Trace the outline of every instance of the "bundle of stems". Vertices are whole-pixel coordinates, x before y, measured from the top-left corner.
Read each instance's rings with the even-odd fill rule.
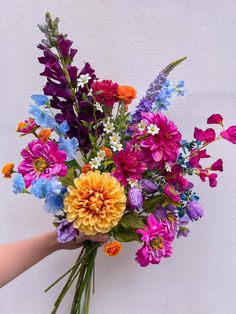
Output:
[[[90,241],[86,241],[83,246],[76,262],[73,267],[72,267],[65,273],[49,286],[45,291],[46,292],[48,291],[64,278],[69,275],[65,285],[62,290],[54,304],[54,307],[51,314],[55,314],[57,311],[64,297],[74,282],[77,280],[75,288],[74,296],[70,314],[89,314],[89,303],[90,299],[91,289],[93,286],[93,292],[94,294],[95,264],[95,260],[97,253],[97,251],[101,244],[94,242]]]

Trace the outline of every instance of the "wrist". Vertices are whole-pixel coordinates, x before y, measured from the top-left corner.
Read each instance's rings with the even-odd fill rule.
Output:
[[[57,240],[57,235],[56,230],[49,232],[48,235],[48,246],[50,253],[50,254],[60,249],[61,247],[60,243]]]

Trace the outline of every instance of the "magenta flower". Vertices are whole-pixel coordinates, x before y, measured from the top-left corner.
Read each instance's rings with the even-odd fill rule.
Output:
[[[234,144],[236,144],[236,126],[232,126],[230,127],[226,130],[225,130],[220,133],[222,137],[223,138]]]
[[[116,167],[116,168],[112,173],[112,175],[118,179],[122,184],[122,185],[126,186],[128,182],[128,178],[132,180],[141,180],[142,178],[142,173],[147,169],[146,164],[142,161],[143,157],[142,153],[138,150],[129,146],[126,149],[119,152],[115,155],[113,157]]]
[[[210,124],[219,124],[223,126],[223,117],[219,114],[215,114],[211,115],[207,120],[207,123]]]
[[[162,222],[157,220],[154,215],[149,215],[147,219],[148,226],[147,224],[144,229],[138,229],[135,231],[141,235],[141,239],[144,243],[142,247],[136,253],[136,261],[143,267],[147,266],[151,263],[152,264],[157,264],[161,262],[162,257],[168,257],[172,255],[173,251],[171,245],[174,239],[174,233],[170,232],[166,222]]]
[[[37,129],[38,127],[38,125],[36,124],[34,119],[30,117],[29,119],[19,123],[16,131],[20,133],[27,134],[31,133]]]
[[[47,141],[45,144],[42,140],[34,140],[29,143],[27,148],[22,150],[21,154],[24,159],[18,166],[18,171],[23,175],[26,187],[29,187],[33,180],[39,178],[44,178],[49,179],[54,176],[65,176],[67,172],[67,167],[64,163],[67,157],[65,152],[58,149],[58,145],[52,141]]]
[[[210,158],[211,156],[207,154],[206,149],[201,150],[195,149],[193,151],[192,149],[189,160],[189,164],[190,166],[195,168],[199,168],[201,167],[199,163],[200,161],[200,159],[205,158]]]
[[[219,171],[223,172],[223,160],[221,159],[219,159],[213,163],[210,168],[211,170],[215,171]]]
[[[152,111],[147,113],[142,113],[142,119],[148,127],[149,125],[153,125],[158,128],[158,133],[153,135],[149,133],[145,130],[141,132],[136,132],[135,141],[136,141],[141,137],[145,136],[145,138],[141,140],[140,146],[144,154],[144,160],[147,164],[149,169],[153,169],[156,167],[163,168],[166,163],[173,164],[177,159],[180,145],[181,135],[177,128],[173,122],[168,120],[165,116],[160,113],[154,114]]]
[[[198,127],[195,127],[194,134],[194,138],[199,141],[204,142],[205,142],[209,143],[214,141],[216,137],[216,133],[215,133],[214,129],[210,128],[206,129],[205,131],[197,128]]]
[[[165,195],[175,202],[179,202],[180,200],[180,196],[178,192],[176,191],[178,190],[173,189],[175,188],[170,185],[171,184],[166,183],[164,187],[164,190],[163,191]]]

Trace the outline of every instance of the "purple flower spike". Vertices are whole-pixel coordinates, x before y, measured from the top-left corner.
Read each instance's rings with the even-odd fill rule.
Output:
[[[203,209],[198,202],[194,201],[189,201],[186,206],[186,212],[190,219],[193,220],[197,220],[203,216]]]
[[[64,243],[72,241],[77,235],[78,234],[77,229],[75,229],[71,223],[66,220],[62,220],[57,228],[57,241],[61,243]]]
[[[152,181],[147,179],[143,179],[141,182],[141,184],[144,190],[148,192],[149,193],[151,193],[157,190],[158,188],[158,186]]]
[[[143,207],[143,197],[140,189],[136,188],[131,188],[128,193],[128,197],[131,209],[139,209]]]

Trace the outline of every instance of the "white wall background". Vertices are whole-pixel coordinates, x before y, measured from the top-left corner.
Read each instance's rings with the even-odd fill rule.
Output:
[[[236,113],[235,109],[236,95],[235,87],[236,81],[236,0],[168,0],[164,1],[152,0],[145,1],[137,0],[91,0],[87,1],[73,0],[0,0],[0,79],[1,110],[0,139],[1,150],[0,157],[0,164],[20,160],[19,152],[27,139],[19,139],[14,131],[18,122],[26,117],[31,94],[40,93],[45,80],[38,75],[42,68],[36,61],[41,52],[35,47],[42,37],[36,26],[44,20],[44,14],[47,10],[61,19],[61,29],[66,32],[79,48],[79,53],[76,61],[81,65],[86,59],[94,66],[100,79],[111,78],[121,84],[129,84],[137,87],[140,97],[160,70],[172,60],[187,55],[189,59],[172,74],[171,79],[185,79],[189,94],[173,103],[168,114],[179,126],[183,133],[190,139],[194,125],[205,128],[207,117],[212,113],[222,113],[228,126],[236,123]],[[192,224],[190,238],[176,240],[174,247],[174,256],[157,266],[142,269],[134,262],[135,245],[126,245],[121,255],[116,258],[109,258],[100,253],[97,260],[96,294],[92,298],[90,314],[236,314],[236,269],[236,189],[235,185],[236,173],[235,165],[236,155],[236,147],[225,141],[212,146],[210,150],[214,158],[223,157],[225,162],[225,172],[220,176],[218,188],[212,189],[196,179],[196,189],[201,196],[201,202],[205,210],[205,216],[200,222]],[[0,314],[49,314],[60,287],[55,288],[47,294],[42,291],[74,262],[77,252],[60,251],[52,255],[5,287],[0,292]],[[42,209],[42,203],[24,195],[15,196],[11,191],[11,181],[0,178],[0,242],[4,243],[30,237],[37,234],[51,229],[51,218]],[[58,314],[68,314],[72,293],[66,299]]]

